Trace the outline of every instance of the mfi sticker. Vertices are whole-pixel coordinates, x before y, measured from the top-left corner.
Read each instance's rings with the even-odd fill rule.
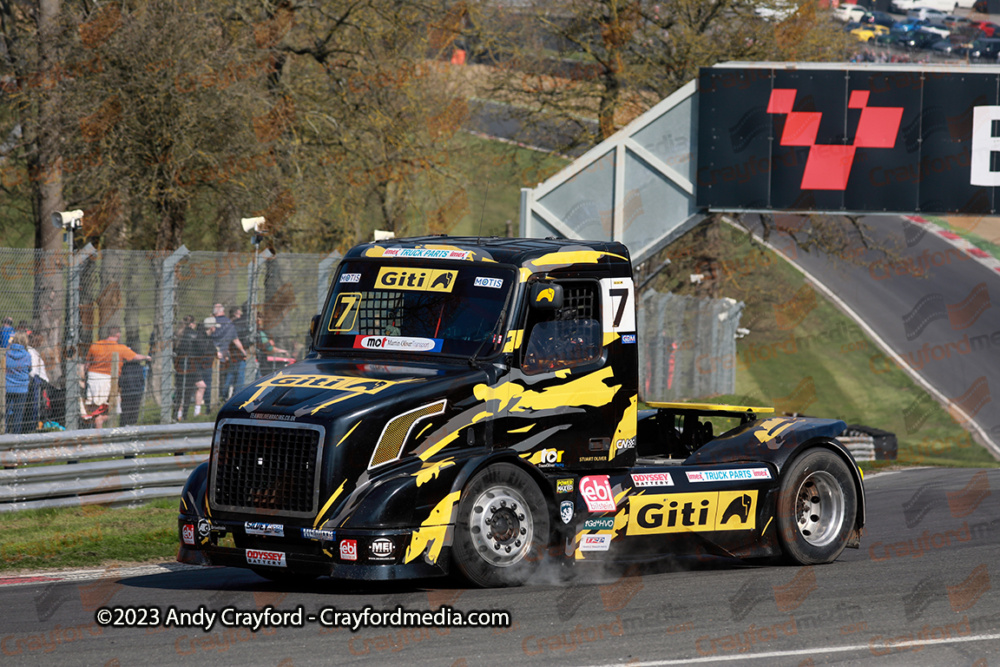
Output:
[[[411,337],[367,336],[356,336],[353,347],[360,349],[412,352],[437,352],[441,350],[443,341],[438,339]]]
[[[580,551],[608,551],[613,537],[611,534],[599,534],[595,535],[586,535],[582,537],[580,545]]]
[[[629,500],[629,520],[627,530],[629,535],[746,530],[754,530],[757,504],[757,490],[741,490],[703,493],[688,493],[632,496]]]
[[[669,473],[664,472],[660,473],[636,473],[631,475],[632,480],[635,487],[673,486],[673,481]]]
[[[745,468],[741,469],[707,470],[701,471],[686,472],[687,480],[692,483],[707,482],[744,481],[763,480],[767,480],[771,479],[771,474],[768,468]]]
[[[580,491],[585,501],[590,512],[613,512],[617,509],[612,492],[610,487],[608,475],[596,475],[583,477],[580,482]]]
[[[277,567],[287,567],[286,558],[285,553],[253,549],[246,549],[246,562],[251,565],[263,565]]]
[[[414,291],[442,292],[447,293],[452,291],[458,271],[454,270],[447,270],[415,268],[382,267],[379,272],[374,285],[376,289],[386,289]]]

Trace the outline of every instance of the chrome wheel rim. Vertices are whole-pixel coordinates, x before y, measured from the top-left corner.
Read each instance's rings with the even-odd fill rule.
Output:
[[[505,486],[495,486],[486,490],[476,498],[470,513],[469,522],[472,541],[476,552],[491,565],[499,567],[509,567],[521,561],[528,552],[534,532],[534,524],[531,512],[523,496],[515,489]]]
[[[799,531],[805,541],[814,546],[819,547],[825,546],[837,539],[844,521],[846,504],[843,491],[836,478],[827,471],[815,471],[806,477],[799,486],[796,496],[795,513]]]

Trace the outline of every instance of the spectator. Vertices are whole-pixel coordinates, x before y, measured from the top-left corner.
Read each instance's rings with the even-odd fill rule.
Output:
[[[27,350],[31,358],[31,370],[29,375],[28,401],[25,407],[25,422],[30,429],[32,424],[38,425],[42,420],[43,412],[48,412],[42,408],[49,407],[48,395],[49,379],[44,361],[36,348],[42,341],[40,333],[29,330],[27,338],[28,342]]]
[[[31,364],[31,357],[27,349],[27,335],[23,332],[17,332],[11,336],[6,352],[6,372],[5,377],[6,399],[5,432],[11,434],[20,434],[25,432],[24,425],[24,416],[28,393]]]
[[[0,325],[0,348],[4,348],[8,347],[10,340],[14,333],[13,320],[10,316],[3,318],[1,327]]]
[[[230,321],[235,335],[229,346],[229,363],[227,367],[226,378],[223,385],[224,394],[227,398],[232,395],[243,386],[247,356],[246,346],[244,342],[248,337],[247,323],[242,310],[238,305],[230,308],[229,313]]]
[[[256,318],[257,328],[255,340],[256,352],[261,376],[271,374],[287,363],[287,358],[290,353],[286,350],[275,346],[274,341],[263,329],[263,317],[258,313]]]
[[[176,395],[177,420],[182,421],[187,418],[187,407],[194,402],[194,416],[201,415],[205,392],[209,383],[205,380],[206,370],[210,379],[212,361],[217,353],[203,326],[197,322],[193,316],[189,315],[183,318],[184,326],[178,333],[179,339],[175,354],[176,374],[180,380]]]
[[[224,401],[228,399],[233,389],[236,371],[235,365],[238,360],[245,361],[246,355],[244,347],[238,336],[237,330],[220,302],[213,306],[213,316],[217,327],[211,337],[221,356],[220,375],[222,379],[220,390],[220,398]]]
[[[88,412],[94,415],[95,428],[100,429],[109,417],[112,365],[113,355],[117,352],[118,360],[117,376],[121,378],[121,364],[125,361],[149,361],[151,357],[137,353],[119,342],[121,335],[119,326],[111,326],[105,339],[93,343],[90,347],[87,358],[87,396],[86,400]]]

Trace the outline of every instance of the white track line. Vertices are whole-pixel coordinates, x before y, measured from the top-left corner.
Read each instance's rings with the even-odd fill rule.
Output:
[[[812,656],[835,653],[871,651],[870,643],[845,646],[813,647],[804,649],[758,653],[740,653],[736,655],[710,656],[631,663],[623,663],[633,667],[664,667],[672,665],[680,665],[719,662],[743,662],[752,660],[769,659],[807,655]],[[886,646],[886,650],[892,652],[912,649],[916,647],[921,647],[984,641],[992,641],[1000,639],[1000,634],[986,634],[936,639],[916,640],[907,642],[893,643],[891,648]],[[589,667],[621,667],[623,662],[594,665]]]

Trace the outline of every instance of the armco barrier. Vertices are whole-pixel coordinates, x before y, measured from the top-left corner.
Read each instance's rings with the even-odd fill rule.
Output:
[[[196,466],[207,459],[214,423],[205,423],[131,427],[93,431],[63,432],[0,437],[0,512],[42,508],[65,507],[97,504],[113,506],[130,505],[156,498],[179,497],[186,479]]]

